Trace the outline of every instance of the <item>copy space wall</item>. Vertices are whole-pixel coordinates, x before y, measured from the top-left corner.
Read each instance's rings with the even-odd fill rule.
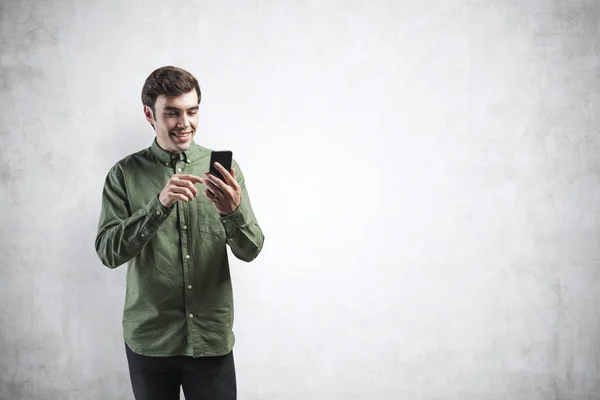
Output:
[[[150,145],[155,134],[143,117],[139,92],[147,75],[158,66],[178,65],[198,76],[203,93],[197,142],[209,148],[232,150],[244,173],[253,207],[266,238],[262,254],[249,265],[231,257],[235,296],[235,352],[240,400],[366,399],[473,400],[597,399],[600,392],[600,227],[599,124],[600,88],[598,6],[595,1],[441,1],[144,1],[4,0],[0,5],[0,392],[1,400],[132,399],[121,332],[126,265],[111,271],[100,264],[94,250],[102,187],[107,171],[118,159]]]

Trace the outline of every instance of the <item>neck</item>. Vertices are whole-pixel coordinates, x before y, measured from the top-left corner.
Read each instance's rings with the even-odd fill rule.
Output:
[[[167,149],[165,145],[162,143],[161,142],[159,137],[157,135],[156,140],[156,141],[158,145],[161,149],[174,156],[179,156],[181,153],[181,151],[175,151]]]

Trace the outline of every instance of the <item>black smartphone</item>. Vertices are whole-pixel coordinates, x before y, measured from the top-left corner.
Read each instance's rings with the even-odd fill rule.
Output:
[[[232,163],[232,151],[211,151],[210,168],[210,173],[222,180],[225,181],[224,177],[222,175],[219,170],[215,168],[214,163],[217,162],[223,166],[227,171],[231,171]]]

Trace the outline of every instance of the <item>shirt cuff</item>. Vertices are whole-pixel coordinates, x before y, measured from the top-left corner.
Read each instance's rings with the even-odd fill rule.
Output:
[[[228,234],[233,233],[234,230],[247,224],[247,213],[243,201],[236,210],[232,213],[226,216],[220,214],[220,219],[225,229]]]
[[[157,222],[162,220],[168,217],[175,208],[175,203],[169,208],[162,205],[159,200],[157,195],[151,199],[149,203],[145,206],[145,210],[150,222]]]

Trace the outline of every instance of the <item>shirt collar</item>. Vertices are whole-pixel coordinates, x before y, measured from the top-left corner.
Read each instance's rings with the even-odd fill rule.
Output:
[[[189,163],[198,158],[199,150],[197,144],[193,140],[189,148],[185,151],[178,155],[171,154],[160,147],[157,142],[157,139],[155,138],[151,146],[150,150],[157,158],[160,162],[166,165],[170,165],[174,162],[180,160]]]

